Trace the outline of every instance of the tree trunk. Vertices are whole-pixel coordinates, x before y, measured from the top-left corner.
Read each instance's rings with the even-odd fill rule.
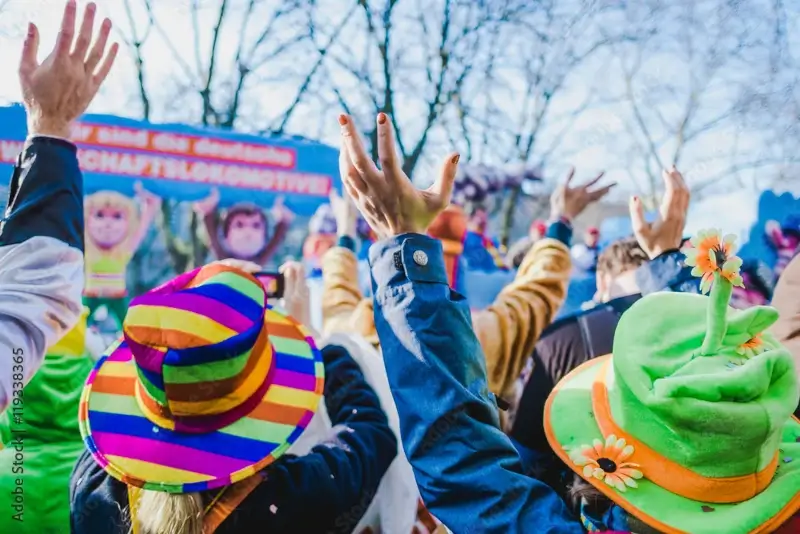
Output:
[[[500,240],[503,247],[509,247],[510,243],[511,233],[514,223],[514,216],[519,199],[521,195],[521,185],[519,185],[510,190],[503,211],[503,224],[501,230]]]

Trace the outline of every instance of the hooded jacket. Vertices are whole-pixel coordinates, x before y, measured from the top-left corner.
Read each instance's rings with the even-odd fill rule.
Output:
[[[77,323],[82,309],[81,295],[84,277],[84,260],[83,178],[78,165],[77,148],[67,141],[48,137],[33,137],[26,142],[14,168],[9,187],[9,196],[4,218],[0,224],[0,352],[0,413],[10,406],[12,416],[24,417],[22,391],[41,365],[47,348],[53,345]]]

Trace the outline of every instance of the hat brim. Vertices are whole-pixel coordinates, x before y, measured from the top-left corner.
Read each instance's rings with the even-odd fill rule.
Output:
[[[122,339],[112,345],[98,362],[86,382],[79,409],[79,428],[85,444],[96,460],[112,477],[131,486],[174,493],[184,493],[207,490],[232,484],[253,475],[280,457],[300,436],[316,412],[324,387],[324,367],[321,354],[307,330],[291,318],[269,308],[264,315],[275,362],[270,385],[260,403],[249,414],[230,425],[209,433],[201,434],[178,433],[159,427],[145,417],[135,397],[136,369],[130,351]]]
[[[545,407],[544,418],[545,433],[551,447],[564,463],[625,511],[665,534],[717,534],[723,527],[728,534],[771,532],[794,515],[800,507],[800,422],[793,418],[785,425],[777,470],[769,486],[754,498],[735,504],[703,503],[677,495],[647,480],[647,465],[640,465],[645,477],[637,481],[638,487],[621,492],[598,479],[582,477],[583,467],[575,464],[570,457],[570,452],[585,445],[591,445],[595,439],[606,441],[594,416],[592,400],[592,386],[610,356],[604,356],[585,363],[574,370],[561,380],[549,397]]]

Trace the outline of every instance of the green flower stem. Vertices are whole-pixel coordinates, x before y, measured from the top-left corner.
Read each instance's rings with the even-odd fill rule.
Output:
[[[733,286],[727,279],[723,278],[719,272],[715,272],[712,288],[709,296],[710,301],[707,311],[707,323],[706,334],[699,353],[704,356],[716,354],[721,346],[727,329],[727,311],[732,292]]]

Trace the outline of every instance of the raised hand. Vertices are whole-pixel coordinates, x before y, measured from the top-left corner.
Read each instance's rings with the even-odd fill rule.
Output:
[[[219,204],[220,196],[218,188],[213,188],[210,193],[209,196],[202,200],[198,201],[193,204],[193,208],[196,213],[202,217],[204,217],[214,212]]]
[[[91,47],[96,6],[93,2],[87,5],[82,23],[76,36],[75,29],[77,7],[74,0],[70,0],[66,4],[60,30],[54,49],[40,65],[38,61],[39,35],[38,29],[33,23],[29,24],[28,31],[23,47],[19,69],[19,76],[23,99],[28,115],[29,134],[49,135],[67,138],[70,133],[70,123],[84,113],[112,68],[119,48],[115,42],[106,52],[108,40],[112,25],[108,18],[103,21],[94,43]]]
[[[337,191],[333,190],[330,195],[330,203],[333,214],[336,221],[338,235],[355,238],[357,226],[358,214],[358,210],[353,201],[346,192],[344,196],[340,196]],[[342,160],[348,161],[344,148],[340,154],[340,165]]]
[[[568,174],[566,180],[556,188],[551,196],[551,218],[565,218],[571,221],[583,212],[589,204],[601,200],[617,183],[612,183],[602,187],[592,188],[602,179],[604,172],[599,173],[595,178],[584,184],[573,187],[570,186],[575,174],[575,168],[573,167]]]
[[[279,223],[290,223],[294,218],[294,213],[285,205],[285,201],[283,196],[279,196],[275,201],[271,210],[271,214],[275,221]]]
[[[447,157],[436,180],[432,186],[424,190],[416,189],[403,171],[396,155],[392,127],[385,114],[380,113],[377,118],[378,135],[377,140],[381,169],[370,159],[350,117],[341,114],[339,120],[344,147],[348,159],[343,166],[342,179],[345,188],[366,220],[379,237],[384,238],[405,233],[424,233],[437,215],[449,205],[456,173],[459,155],[454,153]]]
[[[665,185],[665,193],[659,208],[659,215],[656,221],[652,223],[646,222],[642,202],[638,197],[632,197],[629,206],[633,230],[639,244],[651,259],[656,257],[667,251],[679,249],[683,238],[683,234],[690,201],[690,193],[684,179],[678,170],[673,166],[669,169],[663,171],[662,175]]]
[[[279,270],[284,275],[284,284],[283,307],[294,319],[309,327],[311,322],[310,305],[310,294],[303,265],[298,262],[288,262],[281,266]]]
[[[162,202],[162,198],[154,193],[146,190],[141,181],[137,181],[134,185],[135,196],[140,200],[145,207],[149,209],[155,209],[160,207]]]

